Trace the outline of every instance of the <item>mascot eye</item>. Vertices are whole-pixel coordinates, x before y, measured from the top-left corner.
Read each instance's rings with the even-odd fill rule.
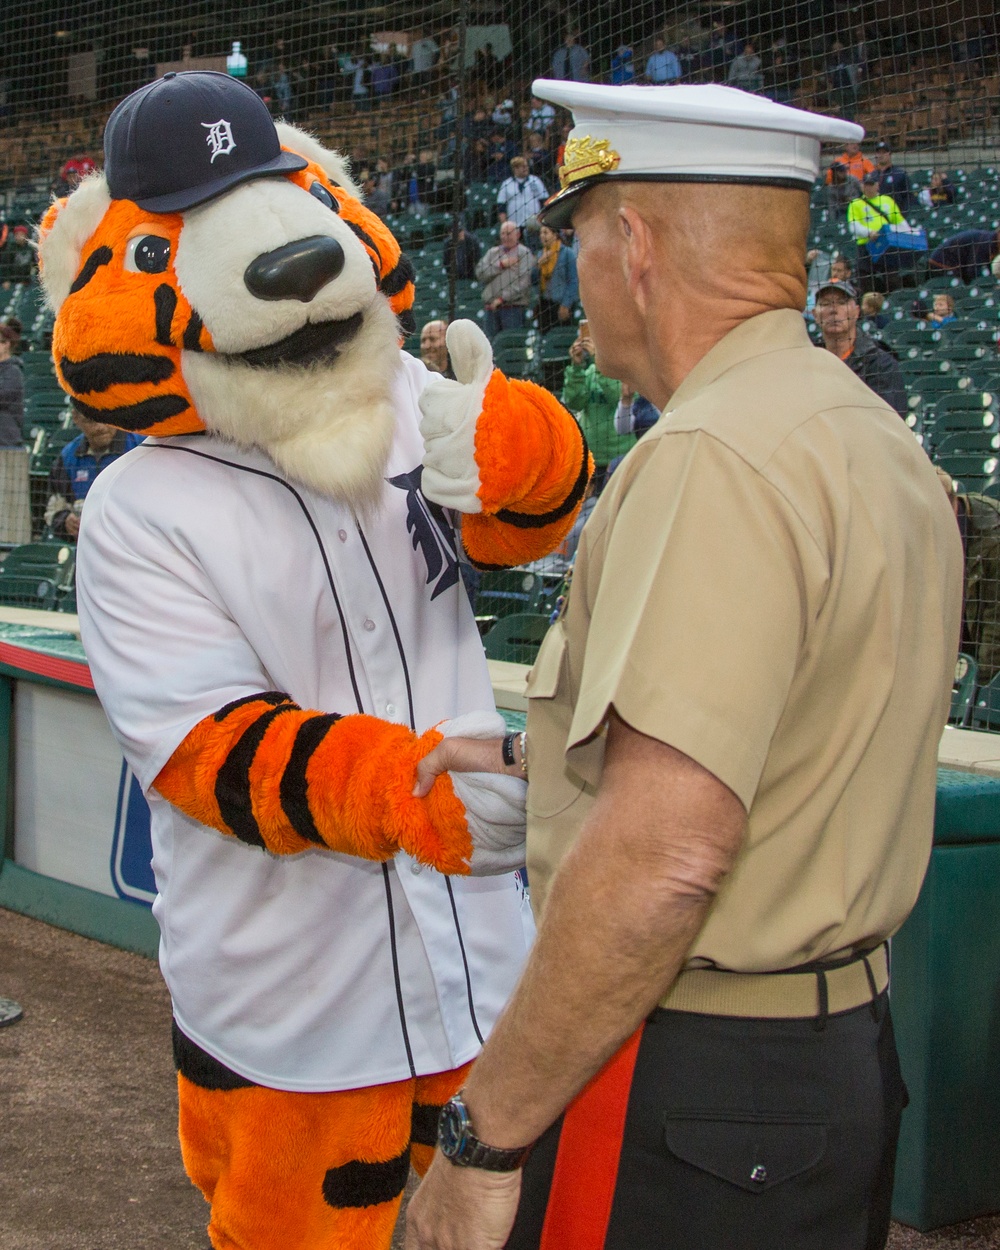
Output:
[[[339,213],[340,209],[339,204],[335,198],[320,181],[314,181],[310,188],[310,193],[328,208],[335,212]]]
[[[155,274],[166,271],[170,258],[170,240],[156,235],[146,235],[132,239],[128,244],[123,268],[128,271]]]

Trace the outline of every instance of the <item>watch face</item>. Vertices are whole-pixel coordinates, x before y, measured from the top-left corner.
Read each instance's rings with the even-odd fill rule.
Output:
[[[466,1141],[468,1132],[468,1117],[464,1104],[456,1100],[450,1100],[442,1109],[439,1120],[438,1139],[443,1154],[448,1158],[454,1158],[460,1153]]]

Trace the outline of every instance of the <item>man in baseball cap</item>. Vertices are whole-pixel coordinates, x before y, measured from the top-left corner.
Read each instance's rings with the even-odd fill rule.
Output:
[[[855,288],[849,282],[829,281],[818,288],[813,312],[815,320],[823,336],[824,347],[846,363],[856,375],[903,418],[907,412],[907,399],[902,371],[896,358],[858,327],[860,308]]]
[[[600,371],[650,398],[663,414],[619,465],[585,526],[565,610],[544,641],[527,683],[528,871],[540,933],[520,983],[459,1095],[442,1113],[438,1154],[409,1211],[409,1249],[750,1250],[813,1246],[874,1250],[887,1240],[896,1138],[905,1097],[888,1012],[886,943],[914,906],[931,846],[938,741],[948,710],[961,612],[962,554],[953,515],[927,456],[895,414],[832,353],[812,346],[804,322],[809,199],[824,139],[859,140],[861,128],[718,86],[616,87],[538,81],[534,93],[574,111],[559,190],[543,219],[578,232],[580,290]],[[417,773],[482,767],[482,755],[452,738]]]
[[[104,135],[105,173],[113,199],[127,199],[154,213],[183,211],[210,200],[237,185],[255,178],[282,176],[305,167],[307,162],[298,154],[282,151],[271,115],[254,90],[228,75],[210,71],[170,72],[127,97],[112,111]],[[165,136],[169,136],[170,159],[163,159]]]

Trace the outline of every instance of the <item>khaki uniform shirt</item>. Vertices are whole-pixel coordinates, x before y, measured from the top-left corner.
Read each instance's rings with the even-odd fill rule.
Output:
[[[745,321],[710,351],[684,380],[665,413],[615,472],[583,532],[566,615],[550,629],[529,679],[528,863],[534,906],[541,913],[555,871],[588,813],[601,780],[606,719],[612,706],[628,724],[692,757],[734,792],[749,812],[746,840],[690,952],[688,966],[763,973],[874,945],[897,930],[916,900],[931,846],[937,746],[947,715],[961,618],[962,554],[958,526],[929,460],[899,417],[832,354],[813,349],[799,313],[779,310]]]

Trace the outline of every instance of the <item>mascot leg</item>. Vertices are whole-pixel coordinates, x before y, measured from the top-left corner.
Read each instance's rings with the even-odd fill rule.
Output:
[[[416,1172],[422,1177],[429,1167],[436,1146],[438,1118],[442,1107],[463,1084],[472,1064],[468,1063],[457,1069],[416,1079],[413,1105],[411,1149],[411,1162]]]
[[[209,1233],[214,1250],[389,1250],[411,1162],[422,1175],[432,1157],[439,1108],[461,1085],[470,1064],[454,1071],[362,1089],[313,1094],[274,1090],[253,1084],[209,1056],[174,1027],[174,1047],[178,1065],[179,1129],[183,1160],[189,1176],[211,1205]]]

